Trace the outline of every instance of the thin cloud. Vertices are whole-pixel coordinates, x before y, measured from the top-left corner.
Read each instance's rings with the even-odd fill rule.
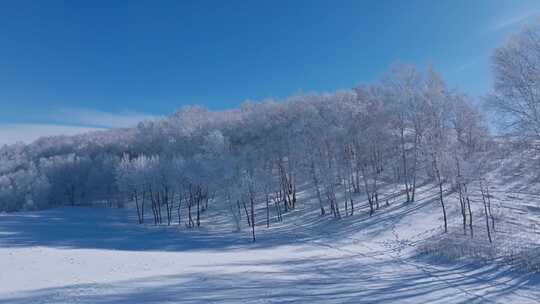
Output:
[[[148,120],[154,120],[160,118],[159,116],[127,111],[117,113],[107,112],[89,109],[73,108],[62,108],[52,112],[49,118],[56,123],[65,124],[106,128],[115,128],[134,127],[140,122]]]
[[[159,119],[159,116],[127,111],[116,113],[80,108],[60,108],[50,112],[49,114],[39,115],[37,113],[30,117],[30,121],[40,121],[37,123],[0,123],[0,145],[18,143],[16,142],[29,143],[41,137],[48,136],[66,135],[69,136],[88,132],[108,129],[113,128],[122,128],[133,127],[142,121]]]
[[[540,10],[531,10],[533,11],[528,11],[519,13],[509,17],[500,21],[492,27],[492,30],[497,31],[499,31],[507,28],[516,26],[524,24],[524,23],[529,21],[536,17],[540,17]]]
[[[15,123],[13,124],[0,124],[0,146],[7,144],[13,144],[18,142],[29,143],[41,137],[47,136],[68,135],[74,135],[94,131],[103,130],[103,128],[64,125],[46,124],[33,124]]]

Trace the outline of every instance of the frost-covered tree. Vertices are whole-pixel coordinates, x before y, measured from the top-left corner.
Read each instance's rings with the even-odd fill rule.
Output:
[[[526,138],[538,139],[540,135],[540,23],[535,23],[510,38],[506,44],[496,50],[493,56],[493,68],[495,84],[493,91],[486,99],[487,105],[492,108],[497,116],[497,121],[504,131]]]
[[[304,208],[299,189],[306,188],[312,191],[320,216],[332,215],[336,219],[365,212],[372,215],[381,209],[381,202],[387,203],[389,197],[381,189],[390,185],[395,191],[391,196],[406,202],[414,202],[417,184],[433,182],[438,186],[443,214],[446,218],[444,187],[455,185],[460,174],[456,173],[457,161],[464,172],[469,163],[474,163],[477,152],[485,147],[482,138],[486,136],[483,119],[469,98],[458,92],[449,91],[439,77],[431,69],[424,73],[412,66],[396,65],[381,82],[332,93],[296,95],[282,100],[247,101],[237,110],[213,111],[197,106],[183,108],[169,117],[158,120],[141,122],[136,128],[96,132],[70,137],[64,136],[43,138],[29,145],[16,145],[0,148],[0,193],[10,203],[4,203],[3,210],[16,210],[68,204],[125,203],[137,209],[138,221],[143,224],[149,209],[155,225],[176,223],[194,230],[203,225],[215,213],[207,211],[215,205],[230,211],[230,219],[237,231],[247,224],[255,240],[256,229],[264,223],[268,228],[273,221],[284,221],[291,210]]]

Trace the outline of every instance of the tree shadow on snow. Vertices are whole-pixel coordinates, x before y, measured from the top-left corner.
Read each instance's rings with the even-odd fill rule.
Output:
[[[257,241],[252,244],[249,227],[243,223],[243,231],[237,233],[215,228],[228,215],[219,213],[206,220],[215,222],[212,229],[206,229],[206,223],[200,228],[188,229],[182,224],[169,226],[163,225],[155,226],[151,224],[137,225],[135,210],[125,209],[69,207],[33,212],[6,214],[0,216],[0,244],[4,247],[44,246],[49,247],[99,249],[143,251],[148,250],[175,251],[232,249],[242,247],[249,249],[258,249],[292,244],[300,242],[319,241],[334,242],[353,234],[361,232],[371,238],[390,230],[392,225],[421,208],[432,204],[433,196],[429,193],[415,203],[395,203],[377,210],[373,216],[369,216],[366,202],[358,201],[355,216],[345,216],[340,220],[335,220],[329,215],[321,217],[312,197],[304,197],[298,208],[285,214],[283,222],[277,223],[272,219],[271,228],[266,228],[265,208],[257,209]]]
[[[535,303],[539,295],[537,278],[516,278],[494,268],[486,268],[481,271],[464,265],[439,269],[436,276],[431,276],[412,267],[405,266],[395,261],[377,261],[367,260],[363,263],[357,263],[360,257],[346,256],[337,258],[299,259],[290,259],[226,264],[220,265],[212,264],[198,272],[179,275],[161,276],[103,284],[78,284],[19,293],[8,298],[0,299],[0,303],[20,304],[25,303],[122,303],[300,303],[397,303],[402,302],[425,303],[468,303],[503,302]],[[222,273],[214,273],[211,266],[225,266],[229,271]],[[245,271],[245,266],[264,267],[257,271]]]
[[[46,246],[51,247],[122,250],[160,250],[165,251],[199,249],[219,249],[241,245],[246,243],[245,239],[240,238],[231,233],[213,233],[200,229],[183,230],[173,226],[154,226],[150,224],[136,225],[136,216],[132,210],[122,209],[90,208],[76,207],[72,208],[62,208],[36,212],[29,212],[0,215],[0,246],[6,247]]]

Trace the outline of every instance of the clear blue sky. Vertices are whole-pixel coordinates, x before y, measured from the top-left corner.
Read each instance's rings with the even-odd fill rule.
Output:
[[[15,1],[0,1],[0,124],[44,123],[86,126],[113,126],[123,124],[112,122],[117,114],[128,121],[130,116],[165,115],[186,104],[201,104],[213,109],[233,108],[247,99],[262,99],[266,97],[284,97],[298,92],[327,91],[352,87],[360,83],[374,81],[393,63],[398,61],[425,66],[430,63],[442,74],[450,86],[459,88],[475,97],[485,94],[491,85],[489,58],[493,49],[502,43],[507,36],[540,13],[540,1],[523,0],[371,1],[216,1]]]

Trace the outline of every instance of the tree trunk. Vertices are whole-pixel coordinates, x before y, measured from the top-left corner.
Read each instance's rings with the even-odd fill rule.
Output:
[[[314,161],[312,161],[311,164],[311,171],[312,177],[315,187],[320,208],[321,214],[319,215],[324,216],[326,212],[325,211],[322,198],[319,187],[319,183],[316,173]]]
[[[443,186],[442,188],[443,183],[441,182],[439,182],[439,192],[440,200],[443,212],[444,224],[445,233],[448,232],[447,219],[446,211],[444,202],[443,197]]]
[[[171,210],[169,206],[169,194],[168,187],[164,187],[163,199],[165,202],[166,209],[167,215],[167,225],[170,226],[171,222],[171,217],[170,210]]]
[[[265,193],[266,209],[266,220],[267,228],[269,228],[270,224],[270,214],[269,207],[270,203],[269,201],[269,197],[268,193]]]
[[[348,206],[348,201],[347,186],[346,181],[347,180],[343,179],[344,198],[345,204],[345,216],[347,216],[349,215]]]
[[[134,192],[134,196],[136,204],[136,207],[138,219],[139,224],[142,224],[141,216],[138,200],[138,194],[136,189]]]
[[[404,134],[404,128],[401,128],[401,132],[400,137],[401,143],[403,170],[403,178],[405,189],[407,199],[407,203],[411,201],[409,185],[408,180],[407,164],[406,155],[405,143]]]
[[[144,222],[144,211],[145,201],[146,191],[143,190],[142,194],[141,203],[141,224],[145,223]]]
[[[461,183],[458,183],[459,196],[460,204],[460,209],[462,217],[463,232],[465,236],[467,234],[466,229],[467,223],[467,219],[465,202],[463,194],[462,189]]]
[[[492,230],[495,234],[495,219],[492,212],[491,205],[489,189],[489,184],[487,184],[486,187],[486,192],[488,203],[488,209],[491,221]]]
[[[178,207],[177,211],[178,219],[178,225],[182,224],[181,223],[181,212],[182,196],[182,191],[179,191]]]
[[[158,191],[157,194],[157,200],[158,216],[158,221],[160,225],[162,222],[162,198],[160,193],[162,192]]]
[[[248,224],[249,227],[253,226],[252,225],[250,218],[250,216],[245,202],[242,198],[242,203],[245,211]]]
[[[472,239],[474,235],[473,226],[473,221],[472,223],[473,218],[472,211],[471,209],[469,197],[467,196],[466,200],[467,200],[468,209],[469,213],[469,225],[471,233],[471,237]]]
[[[192,213],[191,213],[194,197],[193,198],[193,193],[191,187],[190,188],[190,195],[188,203],[188,227],[190,228],[194,227],[194,223],[192,217]]]
[[[432,153],[432,165],[435,172],[435,174],[437,178],[439,189],[439,196],[442,209],[443,213],[444,225],[445,234],[446,233],[448,232],[448,228],[446,210],[443,197],[443,182],[438,165],[436,156]]]
[[[351,174],[349,177],[347,186],[348,188],[350,203],[351,212],[350,213],[351,216],[354,215],[354,204],[353,195],[352,178],[352,171]]]
[[[250,198],[251,208],[251,217],[252,235],[253,241],[254,243],[256,239],[255,236],[255,217],[254,206],[254,202],[253,193]]]
[[[200,227],[200,204],[202,197],[202,193],[200,187],[196,195],[197,209],[197,214],[196,221],[197,227]]]
[[[420,140],[419,136],[417,131],[415,131],[414,155],[412,174],[411,196],[411,202],[414,202],[415,200],[416,187],[417,177],[418,155],[418,143]]]
[[[488,206],[485,195],[485,191],[484,191],[482,183],[481,182],[480,187],[481,193],[484,206],[485,217],[486,227],[488,238],[489,242],[492,243],[491,233],[490,228],[489,215]]]
[[[370,216],[372,216],[374,212],[374,209],[372,195],[370,194],[369,187],[366,174],[365,169],[362,169],[362,173],[364,182],[365,190],[367,196],[370,209]]]

